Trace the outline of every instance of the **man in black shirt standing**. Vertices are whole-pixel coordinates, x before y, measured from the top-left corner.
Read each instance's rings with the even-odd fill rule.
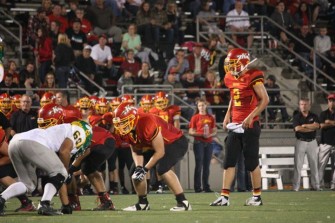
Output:
[[[319,184],[318,163],[318,145],[316,139],[316,130],[320,127],[318,116],[310,111],[311,106],[309,99],[300,99],[299,106],[300,112],[295,115],[293,119],[293,126],[295,133],[297,139],[295,147],[295,156],[294,158],[295,162],[294,166],[293,187],[293,191],[299,191],[301,178],[301,172],[304,161],[305,153],[308,159],[311,172],[311,190],[320,190]]]
[[[332,169],[333,174],[331,183],[330,188],[335,191],[335,175],[334,171],[335,155],[335,103],[335,94],[330,94],[328,97],[328,109],[321,112],[320,116],[321,136],[321,142],[319,148],[319,172],[320,186],[324,187],[324,171],[327,164],[329,160],[329,157],[331,157]]]
[[[38,127],[37,122],[37,112],[31,109],[32,104],[32,100],[28,95],[24,94],[21,98],[20,101],[21,109],[13,113],[10,119],[10,123],[12,127],[12,131],[11,134],[12,136],[16,134],[17,133],[25,132],[29,130],[31,130]]]

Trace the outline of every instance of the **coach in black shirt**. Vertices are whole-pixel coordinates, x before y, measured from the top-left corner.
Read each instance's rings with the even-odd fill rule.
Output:
[[[37,112],[31,109],[32,104],[32,100],[29,96],[24,94],[21,98],[20,101],[21,109],[13,113],[10,119],[10,123],[12,127],[12,131],[11,134],[12,136],[16,134],[17,133],[25,132],[27,131],[38,127],[37,122]]]
[[[328,99],[328,108],[320,113],[321,136],[321,140],[319,148],[320,149],[319,154],[319,170],[320,186],[324,187],[324,171],[327,164],[329,160],[329,157],[331,157],[333,166],[332,167],[332,172],[333,174],[331,184],[330,186],[332,190],[335,190],[335,175],[334,171],[335,153],[335,94],[330,94],[327,99]]]
[[[299,107],[300,111],[293,118],[293,126],[295,133],[297,139],[295,147],[294,167],[293,186],[293,190],[296,191],[300,190],[301,172],[304,162],[304,158],[306,154],[308,159],[311,173],[311,182],[312,190],[319,190],[319,185],[318,162],[318,151],[319,151],[317,142],[315,138],[316,136],[316,130],[320,128],[318,116],[310,111],[311,106],[309,99],[300,99],[299,103]]]

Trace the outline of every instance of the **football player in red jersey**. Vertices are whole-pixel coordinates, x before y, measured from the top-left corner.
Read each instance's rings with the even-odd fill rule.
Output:
[[[137,204],[123,209],[125,211],[134,211],[149,210],[149,203],[147,199],[147,189],[146,174],[152,167],[156,166],[158,174],[163,178],[175,196],[177,201],[177,205],[169,210],[174,211],[186,211],[191,210],[191,206],[185,197],[183,190],[178,178],[171,169],[185,154],[188,148],[188,143],[186,138],[181,130],[176,128],[155,115],[148,113],[138,113],[136,108],[132,105],[128,103],[121,103],[114,112],[113,124],[120,135],[127,137],[131,147],[133,157],[136,167],[132,175],[132,179],[139,199]],[[144,165],[143,159],[143,154],[147,152],[152,154],[150,160]]]
[[[143,95],[141,99],[139,105],[138,111],[139,113],[143,112],[144,113],[148,113],[151,108],[153,107],[152,96],[150,95]]]
[[[246,200],[246,206],[257,206],[262,205],[261,194],[261,175],[258,156],[259,150],[260,125],[259,120],[259,116],[266,107],[269,101],[268,95],[264,85],[264,75],[262,71],[255,69],[249,69],[248,67],[254,60],[250,62],[250,56],[247,50],[237,48],[229,51],[224,63],[224,67],[226,74],[224,80],[225,84],[230,91],[230,103],[225,117],[223,123],[223,127],[229,130],[228,135],[226,140],[223,179],[223,185],[220,197],[209,205],[214,206],[229,206],[229,200],[230,188],[235,176],[235,165],[242,151],[245,158],[245,164],[246,168],[251,174],[253,190],[253,196]]]
[[[13,112],[15,111],[16,107],[13,103],[12,99],[9,94],[5,93],[4,93],[0,95],[0,112],[1,112],[5,115],[8,120],[10,120],[10,118]]]
[[[168,106],[169,101],[168,96],[168,94],[162,91],[156,93],[154,97],[153,96],[154,107],[150,109],[150,113],[156,114],[157,115],[169,123],[173,125],[177,128],[180,128],[180,119],[181,111],[180,107],[176,105],[172,105]]]
[[[21,108],[20,101],[20,100],[22,96],[21,94],[16,94],[11,97],[13,102],[16,107],[16,110],[20,109]]]
[[[47,92],[43,94],[40,100],[40,105],[42,108],[45,104],[53,102],[54,104],[56,100],[56,98],[53,93],[49,92]]]

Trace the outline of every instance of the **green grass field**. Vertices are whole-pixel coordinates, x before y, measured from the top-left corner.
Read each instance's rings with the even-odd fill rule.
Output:
[[[7,202],[6,215],[0,218],[0,223],[19,223],[23,222],[30,223],[54,223],[58,222],[75,223],[105,223],[103,222],[118,223],[123,222],[130,223],[134,222],[139,223],[156,223],[160,222],[173,223],[177,222],[186,223],[190,222],[197,223],[220,223],[224,222],[235,223],[240,223],[244,222],[251,223],[265,223],[270,222],[291,223],[295,222],[302,223],[312,222],[317,223],[327,222],[331,223],[335,223],[335,192],[331,191],[312,192],[308,191],[294,192],[289,191],[283,192],[271,191],[262,193],[264,205],[259,207],[248,207],[243,205],[245,201],[252,193],[232,193],[230,197],[231,203],[230,207],[210,207],[208,204],[216,199],[215,193],[186,193],[187,198],[191,203],[193,210],[189,212],[183,212],[175,213],[168,210],[175,205],[174,195],[170,194],[149,194],[148,197],[151,207],[151,211],[135,212],[125,212],[120,210],[137,202],[137,197],[134,195],[113,195],[112,199],[115,204],[117,211],[94,212],[89,209],[96,207],[96,196],[81,196],[80,198],[83,211],[74,212],[72,215],[54,216],[50,217],[46,216],[39,216],[36,212],[26,213],[16,213],[12,211],[20,205],[17,199],[12,199]],[[54,207],[60,207],[59,197],[54,197]],[[39,198],[33,198],[36,205]]]

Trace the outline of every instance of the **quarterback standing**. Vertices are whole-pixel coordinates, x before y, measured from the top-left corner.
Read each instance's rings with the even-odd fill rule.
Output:
[[[248,65],[251,63],[248,51],[237,48],[230,50],[225,60],[224,67],[226,74],[224,80],[225,84],[230,90],[230,100],[229,107],[223,122],[223,127],[229,130],[228,135],[226,140],[223,179],[223,185],[220,197],[210,204],[210,206],[229,206],[229,200],[230,188],[235,175],[235,169],[236,163],[242,151],[245,158],[245,164],[246,168],[251,174],[253,190],[253,196],[246,200],[245,206],[257,206],[262,205],[261,194],[261,175],[258,158],[259,150],[259,139],[261,130],[259,120],[259,116],[266,107],[269,101],[268,95],[264,86],[264,75],[262,71],[255,69],[248,69]]]

